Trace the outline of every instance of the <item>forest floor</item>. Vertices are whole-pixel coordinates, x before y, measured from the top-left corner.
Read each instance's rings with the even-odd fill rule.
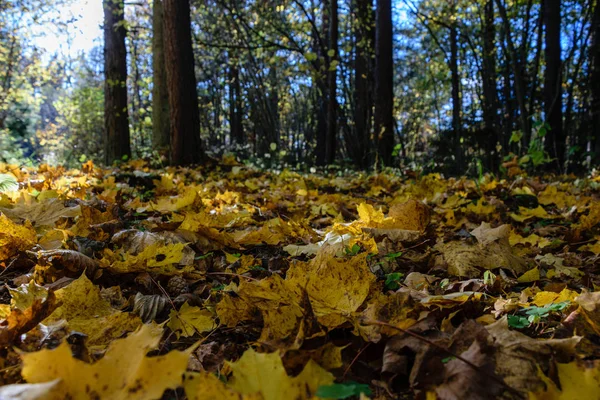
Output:
[[[20,185],[0,195],[0,383],[0,398],[46,399],[81,398],[122,399],[248,399],[369,398],[486,399],[490,398],[597,399],[600,372],[600,286],[599,177],[528,177],[471,179],[389,174],[304,175],[286,170],[274,174],[245,167],[228,158],[217,167],[152,169],[141,160],[104,170],[88,162],[78,171],[44,166],[35,169],[3,168],[15,175]]]

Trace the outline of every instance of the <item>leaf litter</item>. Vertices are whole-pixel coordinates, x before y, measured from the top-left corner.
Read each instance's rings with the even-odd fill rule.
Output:
[[[157,169],[140,159],[106,170],[90,164],[78,171],[45,166],[35,169],[0,166],[0,172],[12,172],[18,181],[0,194],[0,321],[0,398],[43,399],[131,398],[198,399],[433,398],[446,399],[525,398],[538,399],[600,398],[597,389],[600,379],[600,278],[598,274],[600,247],[600,208],[597,197],[600,177],[516,177],[509,180],[491,177],[445,179],[439,175],[357,174],[302,174],[287,170],[275,172],[258,171],[227,158],[218,167]]]

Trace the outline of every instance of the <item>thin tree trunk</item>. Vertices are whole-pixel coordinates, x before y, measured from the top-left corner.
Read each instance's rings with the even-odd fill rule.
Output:
[[[487,131],[495,134],[498,143],[501,143],[497,121],[498,105],[498,98],[496,80],[496,44],[494,18],[494,5],[493,0],[488,0],[484,6],[483,47],[483,63],[482,73],[484,106],[483,104],[484,122]]]
[[[339,57],[338,42],[339,31],[338,26],[338,0],[330,0],[330,11],[329,15],[330,21],[329,35],[328,66],[328,77],[327,75],[328,86],[327,127],[326,143],[325,146],[325,160],[326,164],[333,164],[335,160],[337,136],[337,113],[338,109],[337,96],[337,65]]]
[[[450,30],[450,59],[452,107],[452,118],[453,140],[453,148],[456,159],[456,163],[459,170],[462,170],[463,165],[462,158],[462,147],[460,142],[462,127],[462,122],[461,117],[462,109],[460,89],[460,78],[458,68],[458,33],[455,23],[452,23]]]
[[[167,79],[170,115],[171,135],[171,162],[176,165],[183,165],[197,163],[203,161],[203,152],[200,137],[199,113],[191,33],[190,8],[189,0],[164,0],[164,28],[165,64],[167,71]]]
[[[241,122],[241,109],[240,94],[239,71],[235,60],[229,60],[233,63],[230,67],[229,84],[230,129],[230,139],[231,143],[242,144],[243,142],[243,134]]]
[[[315,47],[318,51],[316,52],[322,61],[317,64],[318,68],[316,75],[316,114],[317,112],[316,137],[317,141],[316,146],[316,164],[321,166],[327,163],[326,155],[328,119],[328,96],[329,92],[328,87],[327,73],[328,65],[328,49],[319,44],[318,37],[313,38],[315,43]],[[330,13],[329,4],[330,0],[322,0],[322,20],[321,29],[323,38],[329,38],[329,31],[330,27],[329,14]],[[318,32],[313,32],[317,36]]]
[[[592,39],[590,48],[591,70],[590,75],[591,103],[590,110],[593,129],[591,133],[593,137],[593,146],[594,158],[593,160],[595,164],[600,164],[600,2],[597,1],[593,12],[591,30],[592,28]]]
[[[103,0],[104,12],[104,53],[105,87],[105,163],[110,164],[117,160],[121,160],[125,157],[129,158],[131,154],[129,124],[127,106],[127,71],[125,39],[126,33],[124,22],[124,6],[123,1]]]
[[[393,42],[391,0],[377,0],[376,21],[376,60],[375,83],[375,110],[374,115],[376,140],[378,156],[381,163],[386,166],[392,165],[392,153],[394,145],[393,89]]]
[[[566,151],[566,138],[563,133],[562,124],[562,98],[561,47],[560,39],[561,27],[561,7],[560,0],[545,0],[543,4],[544,19],[544,23],[546,31],[545,38],[545,53],[546,67],[544,79],[544,110],[550,129],[549,135],[546,138],[547,151],[556,158],[559,170],[563,171]]]
[[[375,31],[373,24],[372,15],[373,11],[372,0],[355,0],[356,11],[357,15],[355,31],[356,49],[355,69],[354,114],[356,144],[353,158],[357,167],[365,169],[369,166],[370,134],[372,110],[372,95],[373,77],[371,64],[374,42],[373,34]]]
[[[169,105],[165,62],[164,45],[163,22],[163,7],[162,0],[153,0],[153,14],[152,27],[153,31],[152,44],[152,48],[153,58],[152,62],[153,76],[152,107],[153,137],[152,144],[154,149],[164,152],[168,150],[170,142],[169,111]]]

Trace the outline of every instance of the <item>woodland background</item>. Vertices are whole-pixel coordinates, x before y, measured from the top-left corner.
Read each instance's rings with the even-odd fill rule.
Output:
[[[600,8],[596,0],[296,0],[274,1],[208,0],[179,2],[151,0],[125,2],[105,0],[104,46],[79,54],[50,54],[38,46],[36,37],[45,33],[31,27],[53,25],[69,34],[69,21],[59,20],[53,10],[74,0],[9,0],[0,2],[0,155],[3,162],[64,164],[73,165],[88,159],[107,164],[132,157],[177,163],[198,162],[202,153],[218,155],[231,152],[260,166],[284,163],[290,166],[335,165],[369,168],[373,166],[402,166],[460,174],[502,170],[515,165],[564,172],[579,172],[597,164],[600,158]],[[181,88],[196,87],[194,99],[183,101],[183,110],[169,111],[168,65],[182,66]],[[179,123],[172,118],[177,113],[198,139],[184,146],[186,154],[199,154],[188,160],[167,151]]]

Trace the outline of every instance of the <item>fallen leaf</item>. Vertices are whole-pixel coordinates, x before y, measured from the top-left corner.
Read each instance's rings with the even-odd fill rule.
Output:
[[[194,347],[184,351],[172,351],[162,356],[147,357],[145,353],[156,348],[162,335],[162,327],[155,325],[142,325],[140,329],[126,338],[114,340],[109,346],[104,357],[93,364],[89,364],[72,357],[69,345],[65,342],[55,349],[20,354],[23,361],[22,376],[28,383],[42,383],[60,379],[58,394],[51,399],[63,399],[67,397],[75,399],[99,398],[122,399],[141,399],[160,398],[166,389],[174,389],[182,384],[182,376],[185,372],[189,357]]]
[[[167,325],[171,330],[175,332],[178,339],[180,336],[187,337],[193,336],[196,333],[201,333],[213,330],[216,326],[212,313],[208,310],[204,310],[198,307],[189,306],[186,301],[179,310],[171,310],[169,317],[169,321]]]

